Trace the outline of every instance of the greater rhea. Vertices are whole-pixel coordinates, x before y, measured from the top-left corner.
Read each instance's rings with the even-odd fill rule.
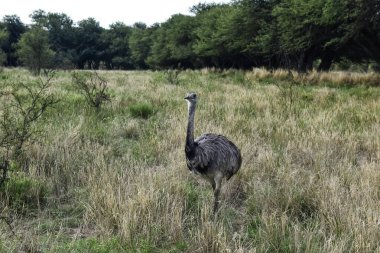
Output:
[[[197,95],[193,92],[187,94],[185,98],[188,104],[188,120],[185,150],[187,166],[189,170],[206,178],[211,184],[214,191],[214,200],[213,213],[215,214],[218,210],[219,198],[222,181],[225,177],[228,180],[240,169],[242,161],[240,152],[236,145],[224,136],[207,132],[194,140],[194,120],[197,101]]]

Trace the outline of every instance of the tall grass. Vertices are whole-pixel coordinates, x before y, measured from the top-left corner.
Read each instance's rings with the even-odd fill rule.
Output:
[[[339,71],[319,72],[314,70],[307,73],[300,73],[295,71],[291,71],[292,76],[294,80],[300,83],[311,84],[327,84],[345,86],[363,85],[370,86],[375,86],[379,87],[380,83],[380,74],[375,72],[357,72]],[[289,77],[289,70],[279,69],[271,71],[264,68],[254,68],[253,70],[247,73],[248,78],[259,80],[271,78],[278,79],[283,79]]]
[[[218,72],[213,70],[181,71],[181,85],[153,82],[156,72],[98,72],[109,80],[109,87],[114,96],[112,103],[105,105],[100,114],[89,110],[68,85],[71,80],[69,73],[60,72],[53,91],[63,96],[60,107],[46,119],[44,127],[45,134],[27,146],[25,155],[29,161],[28,177],[44,182],[51,190],[44,194],[45,201],[39,207],[16,217],[12,225],[16,235],[12,236],[7,225],[0,220],[0,252],[24,251],[63,252],[68,249],[73,252],[104,252],[113,249],[123,252],[376,252],[380,250],[379,238],[380,196],[380,91],[378,87],[356,86],[357,82],[368,83],[354,74],[348,74],[349,78],[357,78],[353,86],[343,78],[334,85],[326,85],[321,78],[309,84],[313,85],[290,84],[286,72]],[[196,91],[200,96],[195,128],[196,135],[206,132],[221,133],[231,138],[241,149],[243,158],[242,170],[224,185],[219,219],[215,220],[211,217],[212,191],[208,183],[187,171],[183,149],[187,116],[187,108],[182,96],[189,91]],[[149,104],[149,116],[141,117],[132,108],[142,104]],[[12,77],[31,78],[25,72],[5,69]],[[14,213],[11,206],[1,205],[0,215],[10,215]],[[332,84],[334,73],[326,73]]]

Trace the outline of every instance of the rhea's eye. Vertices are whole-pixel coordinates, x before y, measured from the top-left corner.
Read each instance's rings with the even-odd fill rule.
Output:
[[[197,97],[196,94],[193,94],[193,98],[196,98]]]

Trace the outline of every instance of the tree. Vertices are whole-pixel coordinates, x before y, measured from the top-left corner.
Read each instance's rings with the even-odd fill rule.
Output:
[[[131,58],[134,68],[139,69],[145,69],[149,67],[146,61],[150,53],[152,40],[152,33],[159,27],[156,25],[149,28],[143,23],[135,23],[132,28],[130,37],[128,41],[129,47],[131,51]]]
[[[246,41],[245,46],[242,47],[245,54],[250,58],[250,62],[255,66],[265,66],[271,68],[276,68],[281,66],[281,54],[279,54],[279,45],[278,38],[279,34],[275,19],[272,14],[274,8],[281,1],[277,0],[242,0],[237,3],[242,17],[245,22],[243,22],[243,31],[241,36],[246,36]]]
[[[1,45],[3,45],[7,39],[8,38],[8,34],[6,30],[4,29],[0,29],[0,66],[2,66],[6,61],[6,55],[4,51],[2,50]]]
[[[195,55],[192,49],[195,39],[194,34],[194,30],[196,26],[194,17],[178,14],[172,16],[169,20],[161,25],[153,34],[151,53],[147,60],[148,64],[153,67],[167,67],[171,68],[179,66],[190,68],[194,66],[194,61]]]
[[[131,34],[131,29],[133,28],[127,26],[123,23],[118,22],[110,25],[110,29],[106,30],[102,33],[102,38],[103,42],[106,46],[106,50],[104,59],[107,69],[132,69],[133,67],[131,56],[131,52],[128,41]]]
[[[257,61],[256,56],[250,49],[258,33],[260,27],[259,16],[259,12],[258,12],[255,4],[254,9],[247,8],[246,5],[236,2],[235,4],[227,5],[222,5],[218,8],[222,9],[221,15],[217,20],[216,30],[213,31],[212,40],[219,49],[223,61],[224,67],[245,68],[250,68]],[[256,1],[250,1],[251,4]]]
[[[42,10],[36,10],[30,15],[35,25],[39,25],[48,31],[49,37],[49,42],[51,49],[55,51],[55,56],[53,60],[53,66],[56,67],[66,68],[72,66],[72,52],[74,48],[75,44],[75,35],[74,30],[73,23],[72,19],[65,14],[61,13],[47,13]]]
[[[226,53],[226,46],[224,38],[217,36],[218,31],[220,22],[223,20],[227,11],[225,7],[221,6],[214,6],[206,10],[200,12],[200,13],[197,17],[197,27],[195,30],[196,41],[194,45],[194,51],[199,57],[202,66],[208,66],[225,67],[227,66],[228,56]]]
[[[295,68],[302,71],[312,69],[314,60],[321,59],[318,70],[328,70],[333,62],[338,60],[343,57],[359,62],[364,59],[379,59],[380,51],[380,46],[378,23],[380,12],[380,5],[378,1],[374,0],[353,1],[337,0],[313,0],[309,1],[299,0],[284,0],[275,6],[272,13],[275,19],[278,34],[279,48],[278,52],[288,60],[287,67]]]
[[[1,25],[5,29],[8,34],[8,39],[4,41],[2,45],[2,49],[6,55],[6,66],[18,66],[18,60],[17,56],[15,52],[15,46],[16,44],[19,40],[21,36],[26,30],[26,26],[21,22],[20,18],[16,15],[6,15],[5,17],[4,15]]]
[[[101,38],[102,34],[104,30],[94,18],[87,18],[89,19],[82,20],[78,22],[78,27],[76,28],[75,41],[76,57],[75,61],[76,65],[79,69],[83,69],[87,64],[87,68],[92,69],[99,69],[100,63],[104,58],[105,46]]]
[[[276,5],[273,11],[273,15],[276,20],[277,31],[279,31],[278,37],[279,41],[279,51],[286,59],[285,63],[287,68],[295,68],[302,71],[310,70],[313,66],[313,63],[321,54],[323,50],[329,50],[324,46],[330,35],[329,27],[320,22],[323,12],[325,4],[325,0],[314,0],[310,1],[296,0],[286,0]]]
[[[42,68],[51,68],[51,61],[54,55],[54,53],[49,47],[48,32],[38,26],[34,26],[32,29],[22,35],[19,42],[17,44],[17,54],[23,64],[31,70],[34,74],[39,75]]]
[[[190,12],[196,15],[198,15],[202,13],[202,12],[206,12],[212,9],[213,8],[218,6],[218,4],[214,3],[203,3],[201,2],[197,4],[192,6],[189,10],[190,10]]]
[[[332,48],[332,56],[327,55],[328,60],[326,66],[329,65],[330,58],[338,60],[343,57],[345,57],[355,62],[360,62],[364,60],[374,60],[380,63],[380,2],[376,0],[348,1],[339,0],[339,1],[326,0],[322,22],[330,27],[334,27],[334,32],[324,46]]]
[[[224,68],[234,67],[237,68],[247,68],[251,66],[253,62],[253,58],[248,49],[248,45],[253,41],[256,27],[250,21],[250,16],[243,7],[243,3],[237,2],[233,4],[206,5],[199,10],[199,4],[197,7],[197,17],[198,25],[195,30],[196,42],[194,45],[194,52],[199,56],[202,66],[214,66]]]

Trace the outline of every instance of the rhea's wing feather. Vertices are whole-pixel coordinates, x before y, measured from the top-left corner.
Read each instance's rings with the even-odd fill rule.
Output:
[[[208,146],[207,141],[209,141],[210,134],[204,134],[196,139],[194,142],[192,153],[193,154],[188,157],[187,158],[187,165],[190,170],[195,169],[201,172],[206,170],[210,163],[212,158],[210,149]]]
[[[205,172],[213,167],[217,168],[222,171],[229,178],[239,170],[241,163],[241,157],[239,149],[227,138],[221,135],[211,134],[204,134],[196,139],[192,148],[191,156],[188,156],[188,165],[189,169],[193,170],[194,169],[200,172]]]
[[[218,148],[217,141],[218,143],[217,135],[213,134],[203,134],[194,141],[196,145],[195,151],[194,162],[195,167],[199,170],[206,169],[216,160],[217,152],[218,152]]]
[[[240,168],[241,162],[241,157],[240,152],[236,145],[232,142],[226,137],[221,135],[211,134],[204,134],[195,141],[199,146],[198,152],[202,154],[199,159],[202,159],[202,163],[206,163],[210,166],[212,164],[223,170],[226,169],[225,173],[234,173]]]
[[[195,149],[195,155],[191,162],[193,167],[200,171],[206,170],[209,165],[210,161],[208,150],[203,147],[201,146],[203,145],[197,145]]]

